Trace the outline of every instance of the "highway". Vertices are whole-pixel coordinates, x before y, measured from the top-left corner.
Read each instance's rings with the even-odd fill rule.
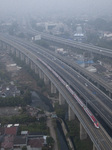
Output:
[[[29,30],[26,30],[26,32],[36,35],[39,35],[37,34],[41,35],[42,38],[49,41],[49,40],[52,41],[63,44],[64,45],[66,45],[74,48],[78,48],[82,50],[89,51],[93,53],[94,53],[104,56],[109,56],[107,57],[112,58],[112,50],[104,48],[98,47],[99,46],[95,46],[91,44],[89,44],[79,43],[73,40],[70,40],[62,38],[48,34],[41,32],[39,32],[30,28]],[[80,65],[75,64],[75,67],[73,63],[72,65],[72,62],[68,62],[68,64],[73,66],[80,71],[82,72],[86,75],[88,76],[86,77],[90,77],[93,82],[96,81],[97,84],[98,82],[98,84],[103,86],[107,92],[107,90],[110,92],[112,92],[112,86],[111,86],[107,84],[102,80],[100,79],[102,78],[98,78],[98,76],[93,75],[85,70],[79,66]]]
[[[74,63],[70,60],[65,59],[67,58],[62,57],[57,54],[54,53],[50,51],[47,51],[51,53],[60,59],[64,62],[66,63],[73,68],[82,74],[85,74],[83,75],[87,77],[85,78],[87,78],[93,83],[97,83],[97,86],[98,84],[100,88],[100,86],[104,88],[106,93],[107,94],[111,93],[111,98],[112,96],[112,86],[107,84],[104,80],[94,74],[91,73],[86,70],[75,63]],[[24,45],[23,41],[18,39],[18,38],[11,36],[7,35],[9,34],[4,35],[6,34],[3,35],[2,33],[2,36],[6,36],[5,37],[10,39],[10,38],[14,41],[18,41],[20,43]],[[33,43],[30,43],[30,47],[32,44]],[[107,91],[109,92],[106,92]]]
[[[112,112],[111,110],[112,106],[112,102],[106,95],[102,95],[102,93],[95,87],[89,82],[86,79],[86,85],[87,83],[88,87],[85,87],[85,79],[81,76],[77,75],[77,73],[71,68],[57,59],[56,58],[54,62],[54,58],[52,57],[47,58],[45,54],[44,58],[42,53],[41,55],[39,52],[38,56],[43,60],[57,72],[64,80],[84,98],[86,102],[92,106],[100,116],[104,119],[107,124],[108,121],[108,125],[109,125],[111,129],[112,125]],[[96,95],[92,94],[92,90],[93,91],[98,94]],[[100,99],[101,98],[103,99]]]
[[[98,144],[101,148],[98,148],[103,150],[103,149],[110,149],[112,144],[111,141],[106,137],[105,132],[102,131],[104,130],[100,124],[100,129],[97,129],[93,125],[89,118],[87,117],[87,115],[83,112],[83,110],[80,108],[80,106],[78,105],[78,103],[76,103],[76,101],[74,101],[73,97],[69,96],[69,93],[66,91],[66,92],[65,91],[63,92],[65,94],[65,97],[67,97],[68,103],[70,103],[71,107],[74,107],[74,110],[78,117],[79,116],[79,120],[81,119],[81,120],[83,120],[84,124],[85,124],[85,127],[89,135],[89,132],[91,132],[91,134],[90,135],[94,136],[96,140],[97,139],[97,143],[96,144]],[[52,56],[52,59],[51,59],[51,56],[46,56],[46,54],[44,54],[45,55],[45,57],[42,56],[43,52],[41,47],[39,52],[39,48],[33,48],[33,49],[29,45],[27,45],[29,43],[25,44],[26,46],[23,47],[27,47],[28,46],[29,48],[28,49],[31,50],[29,51],[29,55],[31,53],[31,51],[34,53],[35,59],[36,59],[36,57],[38,56],[39,57],[40,56],[42,58],[43,57],[43,60],[45,61],[45,57],[48,57],[48,58],[46,58],[46,61],[49,65],[51,65],[51,67],[53,67],[55,69],[53,66],[55,65],[55,67],[57,67],[57,69],[56,69],[58,71],[60,69],[60,67],[59,68],[60,64],[56,65],[58,61],[59,61],[59,63],[62,63],[57,58],[54,58],[54,56]],[[64,69],[61,68],[61,70],[59,72],[61,72],[62,74],[61,76],[65,77],[66,80],[69,84],[71,84],[73,87],[75,84],[76,86],[80,86],[78,85],[78,82],[76,83],[76,81],[77,79],[73,79],[73,77],[70,75],[71,73],[67,73],[67,70],[65,69],[65,72]],[[14,46],[15,45],[16,48],[18,44],[15,43],[15,42],[13,42],[10,40],[10,42],[8,42]],[[35,51],[33,52],[33,50],[38,49],[37,56],[35,55]],[[22,47],[20,47],[20,43],[18,47],[20,47],[21,48],[21,51],[24,51],[24,49]],[[63,86],[62,87],[60,87],[60,85],[58,86],[58,88],[61,88],[61,90],[63,89]],[[50,60],[52,60],[52,63],[51,63],[51,61],[49,62],[49,57],[50,57]],[[69,82],[72,82],[72,80],[74,80],[74,83],[69,83]],[[86,89],[87,90],[87,88],[85,88],[84,84],[82,87],[84,86],[84,89],[83,90]],[[53,62],[55,62],[56,61],[56,63],[53,64]],[[40,54],[40,50],[42,54]],[[34,61],[33,57],[32,59]],[[66,65],[66,64],[63,64],[63,65]],[[71,80],[71,77],[72,77],[72,80]],[[56,60],[54,61],[54,59]],[[65,73],[67,74],[65,75]],[[80,78],[82,77],[80,76]],[[66,66],[63,66],[66,67]],[[71,68],[72,71],[72,68]],[[75,76],[75,75],[72,75]],[[79,78],[79,77],[77,76]],[[87,84],[89,84],[87,83]],[[81,89],[79,88],[79,89]],[[82,91],[82,92],[84,92]],[[86,91],[86,92],[88,92]],[[87,95],[86,96],[87,97]],[[53,60],[52,59],[53,59]],[[52,65],[51,64],[52,64]],[[68,68],[69,69],[69,68]],[[64,75],[63,75],[64,74]],[[69,77],[69,78],[68,78]],[[85,81],[84,82],[85,82]],[[60,83],[59,84],[60,84]],[[72,104],[71,103],[72,103]],[[82,118],[82,119],[81,119]]]
[[[37,34],[41,35],[42,38],[49,41],[52,41],[63,44],[64,45],[69,46],[74,48],[78,48],[85,51],[90,51],[90,52],[105,56],[108,56],[110,59],[112,56],[112,50],[96,46],[95,46],[91,44],[79,43],[73,40],[66,39],[55,36],[45,33],[36,31],[36,30],[31,29],[31,28],[30,26],[29,30],[24,29],[23,32],[28,33],[30,33],[34,35],[39,35]],[[75,65],[69,62],[68,63],[73,66],[77,69],[83,73],[88,77],[94,82],[94,81],[105,88],[105,92],[106,91],[112,92],[112,86],[108,86],[108,84],[107,84],[100,78],[98,78],[98,76],[93,75],[82,68],[76,64]],[[111,92],[111,96],[112,98],[112,94]]]
[[[56,84],[56,86],[58,89],[62,94],[63,95],[67,102],[70,106],[74,112],[75,114],[78,118],[81,123],[82,123],[88,134],[94,143],[97,147],[98,150],[107,150],[111,148],[112,144],[111,138],[108,138],[108,137],[101,125],[100,126],[100,127],[101,128],[97,129],[93,126],[93,124],[88,117],[84,112],[79,105],[69,93],[66,89],[61,83],[61,82],[56,79],[54,79]],[[44,70],[46,67],[43,69],[43,68],[41,65],[40,67]],[[47,75],[50,76],[50,74]]]
[[[80,43],[70,39],[65,39],[60,37],[54,36],[46,33],[35,31],[37,30],[29,29],[31,30],[26,30],[26,32],[31,33],[35,35],[36,35],[40,34],[43,39],[49,40],[60,43],[66,45],[70,46],[84,50],[93,52],[94,53],[99,54],[104,56],[108,56],[108,57],[112,58],[112,50],[110,49],[103,48],[101,47],[95,46],[91,44]]]
[[[100,114],[101,118],[106,121],[111,129],[112,129],[112,112],[111,110],[112,106],[112,102],[110,98],[108,97],[92,84],[86,79],[83,77],[70,67],[58,59],[53,56],[49,54],[48,55],[48,50],[39,46],[37,46],[37,47],[28,43],[26,43],[18,41],[18,43],[25,47],[29,49],[37,55],[41,57],[49,65],[54,68],[54,70],[60,74],[68,83],[70,85],[79,93],[81,94],[81,95],[85,100],[85,102],[93,107],[97,113],[98,114]],[[36,51],[37,49],[39,53],[36,53]],[[66,72],[62,72],[62,70],[64,71]],[[69,74],[66,73],[68,72]],[[44,58],[43,56],[44,54]],[[48,56],[48,60],[47,58]],[[93,94],[94,93],[96,94]]]

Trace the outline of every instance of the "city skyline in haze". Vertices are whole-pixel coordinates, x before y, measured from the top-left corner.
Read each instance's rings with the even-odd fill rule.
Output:
[[[112,0],[77,0],[0,0],[0,13],[4,14],[14,13],[16,12],[21,14],[22,13],[39,13],[39,12],[44,14],[49,13],[57,13],[57,12],[61,14],[61,12],[67,14],[71,13],[76,14],[84,14],[84,13],[89,15],[96,14],[94,15],[99,15],[112,14],[111,8],[112,4]]]

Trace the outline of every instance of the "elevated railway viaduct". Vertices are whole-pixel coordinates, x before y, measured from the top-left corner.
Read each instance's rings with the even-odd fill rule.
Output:
[[[39,74],[40,78],[44,80],[45,84],[49,84],[50,81],[51,83],[51,92],[54,93],[56,92],[56,88],[59,92],[59,104],[63,104],[66,101],[69,106],[69,120],[75,119],[74,118],[75,114],[76,115],[80,122],[80,139],[82,140],[86,138],[88,134],[91,139],[93,143],[93,150],[97,149],[100,150],[107,150],[111,149],[112,145],[112,141],[102,126],[100,124],[100,128],[98,129],[95,128],[87,116],[76,102],[74,102],[74,100],[70,93],[68,91],[59,80],[54,75],[38,58],[38,56],[37,56],[25,48],[13,42],[5,41],[7,40],[0,39],[0,48],[6,50],[22,60],[23,61],[28,65],[30,66],[32,70],[34,70],[36,74]]]

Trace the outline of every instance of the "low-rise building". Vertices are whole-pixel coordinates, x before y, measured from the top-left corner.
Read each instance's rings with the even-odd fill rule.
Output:
[[[48,137],[40,134],[36,134],[36,133],[33,135],[28,133],[28,131],[24,131],[20,132],[22,133],[21,135],[17,135],[17,131],[19,126],[19,124],[14,124],[16,125],[10,124],[8,124],[8,125],[4,127],[0,127],[0,149],[3,150],[20,150],[24,147],[28,148],[26,149],[29,150],[42,150],[42,148],[45,144],[46,146],[46,137]]]
[[[18,150],[23,149],[21,148],[26,146],[27,148],[27,136],[19,135],[21,136],[16,136],[13,143],[13,150]]]
[[[37,137],[33,138],[29,138],[28,140],[28,144],[27,149],[30,150],[42,150],[42,148],[44,145],[44,141],[43,137],[38,138],[40,137],[35,138]]]

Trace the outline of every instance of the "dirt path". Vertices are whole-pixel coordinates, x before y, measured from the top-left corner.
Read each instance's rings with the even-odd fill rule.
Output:
[[[56,136],[54,128],[51,117],[48,116],[47,119],[47,126],[48,126],[50,130],[50,134],[52,138],[53,138],[55,142],[54,145],[54,149],[52,150],[58,150],[58,145]]]

